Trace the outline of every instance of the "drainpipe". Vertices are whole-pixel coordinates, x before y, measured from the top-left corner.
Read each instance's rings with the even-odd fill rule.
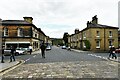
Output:
[[[105,47],[106,40],[105,31],[105,27],[104,29],[104,52],[106,49],[106,45]]]

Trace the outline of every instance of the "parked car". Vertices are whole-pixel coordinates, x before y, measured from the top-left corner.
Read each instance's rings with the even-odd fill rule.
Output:
[[[115,51],[115,53],[120,53],[120,48],[117,48]]]
[[[62,46],[62,49],[66,49],[67,48],[64,44],[64,46]]]
[[[57,45],[57,47],[60,47],[60,45]]]
[[[49,44],[46,48],[46,50],[51,50],[52,48]]]
[[[16,48],[15,54],[18,55],[23,54],[27,54],[27,50],[23,48]]]
[[[30,52],[30,49],[28,48],[23,48],[21,49],[28,51],[26,52]]]
[[[5,57],[6,56],[11,55],[11,49],[5,49],[4,52]]]
[[[26,54],[27,54],[27,49],[23,48],[16,48],[15,53],[15,55]],[[11,49],[5,49],[4,51],[4,55],[7,56],[11,55]]]

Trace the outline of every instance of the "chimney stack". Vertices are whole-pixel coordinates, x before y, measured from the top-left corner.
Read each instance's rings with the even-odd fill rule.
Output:
[[[26,21],[32,24],[32,22],[33,18],[31,17],[23,17],[24,19],[24,21]]]
[[[88,20],[87,23],[87,27],[89,27],[90,22]]]
[[[79,33],[79,29],[75,29],[75,34]]]
[[[98,19],[96,14],[93,18],[92,16],[92,23],[94,24],[98,24]]]
[[[0,23],[2,21],[1,17],[0,19]]]

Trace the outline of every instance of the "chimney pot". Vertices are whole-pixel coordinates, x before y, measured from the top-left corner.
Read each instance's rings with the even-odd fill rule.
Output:
[[[31,17],[23,17],[24,19],[24,21],[26,21],[32,24],[32,22],[33,18]]]

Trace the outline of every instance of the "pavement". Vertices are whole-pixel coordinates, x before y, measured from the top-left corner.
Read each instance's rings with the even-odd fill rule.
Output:
[[[2,75],[7,72],[12,68],[15,68],[24,63],[26,62],[22,60],[18,60],[11,62],[8,61],[10,60],[4,60],[4,63],[0,63],[0,76],[2,73]],[[41,53],[41,50],[37,50],[39,51],[32,52],[32,54],[36,54]],[[1,58],[0,57],[0,59],[1,59]]]
[[[25,62],[22,60],[18,60],[11,62],[8,61],[10,60],[4,60],[4,63],[0,63],[0,76],[6,73],[7,72],[8,72],[13,69],[19,66]]]
[[[4,63],[0,63],[0,74],[4,74],[7,70],[8,71],[14,67],[15,68],[24,63],[26,61],[21,60],[17,60],[14,62],[10,62],[7,60],[3,62],[6,62]],[[120,64],[120,57],[117,58],[119,59],[108,59],[115,62],[119,62]],[[86,52],[84,51],[72,49],[70,50],[80,52]],[[34,52],[33,53],[33,54],[38,53],[40,52],[38,51]],[[96,58],[96,55],[92,55],[91,53],[91,56],[95,56]],[[105,59],[109,60],[106,58],[108,57],[104,58]]]

